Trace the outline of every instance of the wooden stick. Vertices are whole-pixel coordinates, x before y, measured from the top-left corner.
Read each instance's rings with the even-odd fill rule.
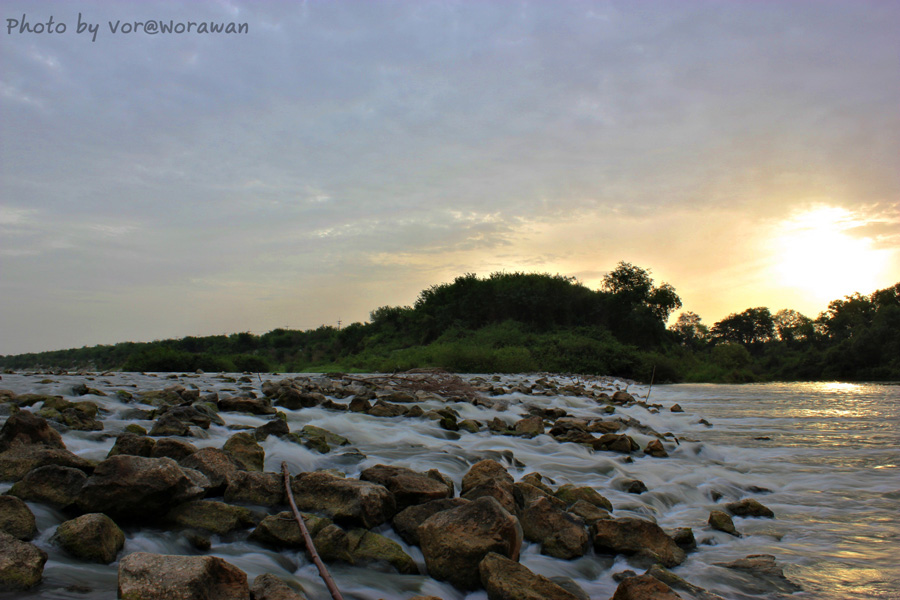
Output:
[[[295,519],[299,526],[307,549],[310,555],[318,569],[320,575],[334,600],[344,600],[333,579],[316,551],[315,547],[309,532],[295,502],[290,485],[290,476],[287,467],[286,462],[282,462],[281,466],[286,494]]]
[[[656,365],[654,364],[651,376],[651,379],[647,394],[645,398],[645,402],[649,402],[650,393],[652,392],[652,388],[655,376]]]

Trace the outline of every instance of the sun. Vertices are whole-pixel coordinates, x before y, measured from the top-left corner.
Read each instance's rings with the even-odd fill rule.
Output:
[[[779,283],[820,301],[830,301],[858,291],[864,293],[874,290],[887,261],[887,254],[874,247],[872,238],[853,236],[851,231],[867,223],[846,208],[830,206],[818,206],[795,215],[778,226],[773,243],[774,257],[773,271]]]

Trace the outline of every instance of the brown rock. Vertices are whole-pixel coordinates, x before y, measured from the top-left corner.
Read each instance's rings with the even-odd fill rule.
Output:
[[[197,447],[190,443],[185,441],[172,438],[163,438],[157,440],[150,453],[150,457],[155,458],[171,458],[177,462],[198,451]]]
[[[306,596],[302,593],[293,589],[286,583],[276,576],[270,573],[266,573],[260,575],[255,578],[250,588],[251,600],[306,600]]]
[[[603,435],[592,443],[593,450],[601,450],[612,451],[622,453],[630,453],[639,449],[638,444],[629,436],[625,434],[619,434],[609,433]]]
[[[271,472],[255,472],[238,470],[227,478],[227,486],[224,493],[225,501],[231,503],[235,502],[268,506],[276,506],[286,504],[283,481],[279,474]]]
[[[72,555],[86,561],[107,564],[114,562],[119,551],[123,548],[125,541],[125,535],[112,519],[103,514],[97,513],[90,513],[62,523],[57,528],[54,538],[56,542]]]
[[[54,448],[38,445],[17,446],[0,454],[0,480],[7,481],[17,481],[26,475],[32,469],[48,465],[56,465],[77,468],[89,474],[94,470],[94,463],[78,456],[64,449]]]
[[[292,513],[288,511],[284,511],[275,515],[266,516],[256,527],[250,535],[251,540],[279,547],[283,547],[305,549],[305,543],[299,527]],[[306,513],[300,513],[311,537],[315,538],[324,528],[332,524],[331,520]]]
[[[24,590],[33,587],[39,583],[42,577],[44,565],[48,558],[47,553],[30,543],[21,541],[11,535],[0,531],[0,589],[13,590]]]
[[[246,432],[240,432],[231,436],[224,444],[223,450],[231,454],[243,470],[260,472],[264,471],[265,452],[256,440],[253,434]]]
[[[243,412],[260,415],[276,414],[276,409],[271,405],[271,400],[267,398],[234,397],[218,398],[217,406],[220,411]]]
[[[294,477],[291,486],[299,510],[320,511],[333,519],[339,524],[372,528],[390,519],[396,512],[396,502],[392,494],[384,487],[374,483],[351,478],[341,478],[324,472],[301,473]]]
[[[535,500],[522,511],[520,520],[525,538],[532,541],[541,543],[541,553],[566,560],[583,556],[587,550],[589,538],[583,520],[566,512],[553,504],[548,497],[542,497]]]
[[[37,533],[35,516],[22,499],[9,495],[0,495],[0,532],[4,532],[18,539],[25,541],[32,539]]]
[[[578,500],[582,500],[602,509],[609,511],[613,510],[611,502],[592,488],[587,486],[575,486],[572,484],[566,484],[559,487],[554,495],[568,505],[574,505]]]
[[[531,416],[521,419],[515,423],[513,428],[517,435],[531,437],[544,433],[544,428],[543,419],[539,416]]]
[[[122,600],[248,600],[250,595],[246,574],[242,571],[218,557],[204,556],[172,556],[138,552],[130,554],[120,561],[118,572],[118,597]]]
[[[179,461],[178,464],[184,467],[198,470],[208,478],[212,487],[207,493],[213,495],[222,492],[227,485],[228,478],[232,476],[240,469],[240,465],[230,453],[220,449],[207,447],[203,448]]]
[[[23,478],[12,486],[8,493],[24,500],[41,502],[46,503],[58,508],[64,508],[72,505],[75,501],[79,492],[87,480],[87,475],[79,469],[54,465],[47,465],[29,471]]]
[[[647,445],[644,450],[645,454],[655,457],[660,458],[664,458],[669,456],[659,439],[655,439],[650,441]]]
[[[487,459],[474,464],[464,476],[462,482],[461,496],[473,501],[481,497],[489,496],[495,498],[507,512],[514,513],[516,509],[513,479],[501,464],[491,459]]]
[[[727,503],[726,507],[728,511],[737,516],[748,517],[753,517],[774,518],[774,512],[753,498],[747,498],[737,502]]]
[[[107,458],[118,455],[132,455],[137,456],[150,457],[156,443],[155,440],[147,436],[137,435],[133,433],[125,433],[117,437],[115,443],[107,455]]]
[[[676,566],[685,560],[685,552],[657,524],[645,520],[634,518],[596,520],[589,528],[595,550],[601,553],[621,554],[630,555],[636,554],[646,556],[668,567]]]
[[[360,476],[361,480],[374,482],[387,488],[395,497],[398,510],[439,499],[451,497],[453,492],[452,484],[449,488],[442,478],[430,477],[407,468],[382,465],[379,464],[363,470]]]
[[[478,570],[481,583],[487,591],[489,600],[580,600],[577,596],[561,587],[546,577],[536,574],[517,562],[499,554],[491,552],[479,563]]]
[[[482,497],[469,504],[434,514],[419,527],[418,532],[424,557],[429,574],[436,579],[447,581],[461,590],[477,589],[481,582],[477,566],[487,554],[494,551],[517,562],[522,542],[522,531],[517,519],[505,510],[493,497]]]
[[[638,576],[626,578],[618,586],[612,600],[680,600],[682,597],[676,593],[667,585],[652,576],[644,574]]]
[[[419,545],[420,541],[418,533],[418,527],[434,514],[461,506],[472,502],[463,498],[447,498],[411,506],[397,513],[392,520],[392,526],[404,541],[412,545]]]
[[[24,410],[9,416],[0,430],[0,452],[4,452],[17,446],[36,445],[52,448],[66,449],[59,433],[50,427],[46,420]]]
[[[728,514],[720,510],[711,510],[708,520],[708,524],[714,529],[719,530],[734,536],[740,537],[740,533],[737,531],[731,518]]]
[[[767,593],[774,589],[780,591],[790,593],[803,589],[785,577],[782,567],[778,566],[774,556],[766,554],[757,555],[749,555],[744,558],[726,563],[713,563],[716,565],[742,572],[752,577],[755,584],[752,590],[747,591],[751,593]]]

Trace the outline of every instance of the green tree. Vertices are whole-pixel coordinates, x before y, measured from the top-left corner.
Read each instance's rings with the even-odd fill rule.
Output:
[[[760,344],[771,340],[775,334],[775,325],[774,320],[768,308],[760,307],[756,308],[750,308],[738,314],[733,314],[714,324],[710,331],[713,337],[720,341],[737,343],[747,346]]]

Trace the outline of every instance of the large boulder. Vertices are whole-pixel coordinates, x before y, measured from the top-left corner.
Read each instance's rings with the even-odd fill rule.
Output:
[[[452,483],[449,487],[446,482],[440,479],[416,472],[408,468],[382,465],[379,464],[363,470],[360,476],[361,480],[370,481],[381,485],[388,489],[395,497],[398,510],[402,510],[410,506],[421,504],[431,501],[451,497],[453,493]]]
[[[499,554],[493,552],[486,555],[484,559],[479,563],[478,570],[481,582],[487,592],[489,600],[580,600],[577,596],[545,577],[535,573],[517,562]]]
[[[32,539],[37,533],[35,516],[22,499],[9,495],[0,495],[0,532],[4,532],[18,539],[25,541]]]
[[[461,496],[473,501],[478,498],[487,496],[495,498],[503,508],[514,514],[516,507],[513,479],[502,465],[493,459],[485,459],[473,465],[462,478]]]
[[[208,500],[196,500],[180,504],[171,510],[166,517],[167,521],[185,528],[200,529],[221,535],[240,528],[247,527],[253,524],[253,516],[250,510],[244,507],[235,506],[221,502]]]
[[[157,440],[150,453],[150,457],[155,458],[161,458],[165,457],[173,459],[177,462],[198,451],[196,446],[186,441],[168,437]]]
[[[102,513],[90,513],[62,523],[57,528],[54,538],[57,543],[72,555],[86,561],[107,564],[114,562],[119,551],[123,548],[125,541],[125,535],[112,519]]]
[[[624,579],[617,588],[612,600],[680,600],[682,597],[671,589],[669,586],[650,575],[645,574]]]
[[[87,480],[87,475],[79,469],[55,465],[46,465],[29,471],[24,477],[12,486],[8,493],[24,500],[42,502],[58,508],[66,508],[74,503],[78,494]]]
[[[48,558],[47,553],[30,543],[22,541],[5,532],[0,532],[0,590],[24,590],[33,587],[39,583],[42,577],[44,565]]]
[[[566,512],[553,504],[549,498],[541,497],[530,503],[520,514],[520,520],[525,538],[541,544],[541,553],[547,555],[567,560],[583,556],[587,550],[589,541],[584,521],[580,518]]]
[[[614,510],[611,502],[592,488],[587,486],[576,486],[572,484],[566,484],[559,487],[555,494],[555,496],[570,506],[581,500],[589,503],[599,508],[609,511]]]
[[[254,435],[248,432],[240,432],[231,436],[224,444],[223,450],[230,453],[243,470],[260,472],[264,471],[265,451],[259,444]]]
[[[267,398],[235,397],[227,397],[218,399],[217,403],[219,411],[243,412],[260,415],[266,415],[275,414],[276,410],[272,405],[271,400]]]
[[[299,474],[292,479],[291,487],[298,509],[321,512],[340,524],[363,527],[368,529],[379,525],[390,519],[396,512],[396,502],[393,495],[383,486],[371,482],[350,478],[343,478],[324,472],[308,472]]]
[[[419,570],[414,560],[405,552],[399,544],[382,535],[360,528],[354,528],[347,532],[348,549],[353,563],[360,565],[368,565],[382,563],[386,563],[402,574],[418,574]]]
[[[632,518],[599,519],[590,526],[590,533],[595,550],[600,553],[635,555],[645,556],[668,567],[676,566],[685,560],[685,552],[657,524],[642,519]]]
[[[412,545],[419,545],[418,527],[434,514],[470,503],[471,501],[461,498],[445,498],[417,505],[410,506],[399,512],[392,518],[392,526],[404,541]]]
[[[150,457],[157,441],[150,437],[128,432],[116,437],[116,441],[107,455],[107,458],[113,456],[124,454],[137,456]]]
[[[233,476],[241,467],[231,454],[221,449],[208,447],[199,450],[180,460],[178,464],[184,467],[197,470],[204,474],[209,479],[211,487],[209,494],[221,493],[227,486],[228,478]]]
[[[138,552],[130,554],[120,561],[118,572],[118,597],[122,600],[248,600],[250,596],[246,573],[220,558],[209,556],[173,556]]]
[[[178,504],[202,497],[206,491],[196,485],[173,460],[166,458],[157,459],[125,455],[119,455],[107,459],[100,463],[81,489],[76,502],[83,512],[102,512],[114,518],[137,519],[160,516]]]
[[[256,577],[250,587],[250,592],[252,600],[306,600],[306,596],[302,593],[293,589],[286,583],[272,573],[264,573]]]
[[[78,456],[65,449],[55,448],[39,445],[18,445],[0,454],[0,481],[17,481],[26,475],[30,470],[47,465],[56,465],[77,468],[89,474],[94,470],[94,463]]]
[[[30,412],[24,410],[9,416],[0,431],[0,452],[4,452],[16,446],[27,445],[38,445],[53,448],[66,449],[61,437],[57,431],[50,427],[46,420]]]
[[[461,590],[477,589],[481,584],[478,565],[489,553],[495,552],[517,562],[522,542],[522,531],[517,518],[508,513],[493,497],[481,497],[471,503],[452,509],[439,512],[430,517],[419,527],[418,532],[424,557],[429,574],[436,579],[447,581]]]
[[[286,504],[284,487],[281,475],[273,472],[260,472],[239,470],[227,477],[227,486],[224,492],[225,501],[231,503],[235,502],[267,506],[276,506]]]

